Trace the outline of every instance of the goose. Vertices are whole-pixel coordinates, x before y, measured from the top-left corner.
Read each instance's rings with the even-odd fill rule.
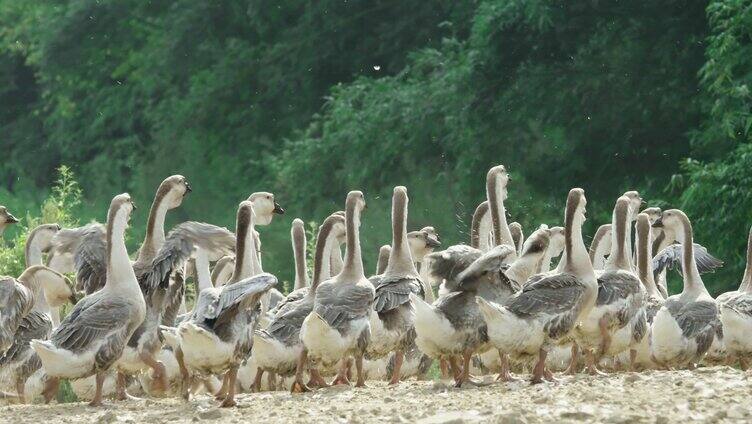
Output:
[[[244,201],[238,206],[236,229],[236,261],[233,275],[226,285],[216,288],[208,288],[199,293],[195,308],[189,319],[178,325],[179,346],[175,354],[184,381],[183,396],[188,399],[193,380],[189,370],[202,375],[224,373],[222,387],[217,395],[222,407],[231,407],[236,405],[235,396],[238,367],[250,354],[253,343],[252,334],[261,313],[260,300],[267,291],[277,284],[277,279],[273,275],[265,273],[254,275],[253,271],[260,268],[253,233],[255,214],[253,201]]]
[[[681,293],[669,297],[654,318],[650,340],[653,359],[659,365],[665,367],[682,366],[686,365],[691,369],[699,362],[710,348],[716,334],[721,328],[718,308],[714,300],[709,294],[700,276],[694,254],[693,232],[691,223],[684,213],[676,208],[661,212],[661,217],[653,223],[653,227],[663,228],[664,232],[673,232],[682,246],[682,259],[683,289]]]
[[[589,254],[594,270],[604,270],[606,258],[610,251],[612,246],[612,224],[609,223],[599,226],[591,242],[589,249]]]
[[[33,303],[27,314],[21,318],[13,339],[13,343],[0,357],[0,381],[14,387],[17,392],[18,399],[22,403],[26,403],[27,386],[41,388],[41,383],[46,379],[38,355],[30,348],[30,340],[35,339],[48,339],[54,326],[51,314],[51,307],[57,307],[73,299],[72,284],[64,275],[42,265],[34,265],[26,269],[18,278],[18,282],[31,291]],[[3,298],[17,297],[7,291],[11,286],[7,280],[0,284],[3,288]],[[30,385],[28,381],[33,374],[35,378]],[[36,393],[32,393],[32,400]]]
[[[25,246],[24,254],[25,258],[25,267],[28,268],[34,265],[42,265],[44,261],[43,255],[50,252],[53,246],[52,242],[57,233],[61,230],[61,225],[52,223],[54,224],[43,224],[38,226],[28,234]],[[50,309],[50,316],[54,327],[58,326],[60,322],[60,315],[56,305]],[[69,288],[64,289],[69,291]]]
[[[274,194],[267,192],[254,192],[248,197],[247,201],[251,202],[254,212],[254,225],[263,226],[271,225],[274,215],[283,215],[285,211],[280,204],[276,202]],[[271,288],[261,299],[261,308],[262,312],[260,325],[263,326],[267,325],[267,313],[275,308],[277,304],[286,297],[275,288]],[[251,275],[256,275],[264,272],[262,268],[261,242],[258,232],[254,229],[252,233],[254,240],[255,248],[254,252],[256,256]]]
[[[0,205],[0,236],[2,236],[7,226],[10,225],[15,224],[19,222],[19,220],[9,212],[5,206]]]
[[[652,241],[653,241],[650,215],[645,212],[638,214],[635,227],[636,231],[637,268],[638,272],[638,276],[645,289],[645,307],[646,319],[649,331],[653,323],[655,316],[665,301],[655,282],[652,267]],[[652,368],[654,364],[651,357],[649,341],[650,337],[648,333],[648,336],[644,337],[635,350],[634,354],[630,353],[630,367],[633,371],[637,365],[644,368]]]
[[[304,321],[313,309],[316,291],[324,276],[328,276],[332,249],[339,248],[337,239],[346,232],[344,217],[338,214],[331,214],[320,226],[316,241],[314,260],[314,268],[310,287],[299,288],[300,296],[294,300],[289,299],[278,309],[267,328],[258,330],[254,333],[254,356],[258,370],[252,387],[254,391],[260,391],[262,371],[274,372],[286,377],[296,373],[297,390],[308,390],[302,379],[306,364],[297,365],[303,351],[304,347],[300,337],[300,332]],[[313,367],[310,371],[312,381],[308,385],[314,384],[319,386],[327,385]]]
[[[425,290],[413,260],[407,234],[408,197],[406,188],[402,186],[394,187],[392,205],[392,225],[393,239],[387,266],[383,274],[370,278],[375,288],[375,297],[374,308],[370,314],[371,340],[365,353],[369,359],[383,358],[394,351],[395,363],[389,385],[398,384],[401,377],[400,371],[404,358],[405,351],[411,348],[415,337],[414,326],[414,307],[410,300],[410,294],[415,294],[425,299]]]
[[[520,255],[522,251],[523,245],[525,240],[521,224],[517,222],[513,222],[509,224],[509,229],[512,237],[513,243],[518,255]]]
[[[586,200],[584,190],[575,187],[568,194],[565,216],[565,261],[560,272],[548,275],[543,275],[526,282],[524,288],[502,305],[496,305],[479,298],[478,302],[485,321],[488,327],[488,336],[494,346],[518,359],[538,358],[533,370],[532,383],[540,383],[545,376],[548,380],[553,378],[545,367],[548,350],[559,340],[569,336],[577,323],[588,314],[595,304],[598,290],[598,283],[582,238],[581,228],[585,218]]]
[[[428,254],[432,253],[436,248],[441,247],[440,236],[433,227],[428,226],[416,231],[408,232],[407,238],[411,254],[420,278],[418,279],[422,282],[427,302],[431,303],[436,299],[433,290],[433,282],[429,270],[430,266],[426,263],[425,258]],[[383,271],[376,274],[383,274]]]
[[[635,211],[628,196],[622,196],[617,199],[613,212],[612,225],[614,236],[609,257],[606,262],[604,272],[598,276],[598,293],[596,304],[575,328],[574,334],[576,343],[585,354],[587,371],[592,375],[600,372],[597,368],[598,359],[603,356],[612,357],[625,350],[634,348],[643,338],[647,330],[643,301],[645,291],[638,277],[632,270],[631,254],[627,240],[631,238],[631,221]]]
[[[748,361],[752,354],[752,344],[749,338],[749,332],[752,327],[752,229],[750,229],[747,247],[745,271],[741,282],[737,291],[727,292],[717,298],[717,302],[720,309],[720,317],[722,324],[725,345],[729,358],[738,360],[741,369],[745,371],[748,367]]]
[[[389,257],[391,253],[391,245],[384,245],[380,247],[377,261],[376,270],[376,275],[380,275],[384,273],[387,267]]]
[[[366,205],[362,191],[352,191],[347,194],[345,214],[346,218],[346,231],[347,243],[344,268],[337,276],[320,283],[316,290],[313,311],[305,318],[300,333],[300,337],[305,347],[298,362],[306,364],[306,358],[310,357],[314,363],[327,367],[339,362],[340,366],[334,384],[349,384],[347,373],[347,358],[354,355],[357,374],[356,386],[360,387],[365,386],[363,370],[363,357],[370,338],[370,323],[369,319],[375,296],[374,287],[364,274],[361,253],[359,233],[361,211]],[[294,391],[301,389],[293,386]]]
[[[455,374],[455,386],[460,386],[471,381],[469,366],[472,356],[476,353],[482,353],[490,348],[486,335],[484,323],[475,300],[477,295],[501,303],[518,289],[521,282],[515,279],[517,272],[516,262],[503,273],[501,266],[509,262],[509,256],[517,256],[505,221],[503,202],[506,198],[509,176],[504,166],[500,165],[489,169],[486,180],[486,191],[496,247],[483,254],[479,249],[463,245],[453,246],[444,251],[433,253],[427,256],[431,263],[431,272],[437,278],[445,280],[444,287],[436,301],[430,305],[417,296],[412,296],[416,309],[415,327],[417,335],[416,342],[421,351],[436,359],[449,361]],[[482,215],[477,210],[473,217],[472,241],[474,243],[485,237],[478,230]],[[545,252],[545,248],[535,252],[534,262],[536,266]],[[463,361],[461,371],[456,362],[456,356],[461,356]]]
[[[34,339],[29,343],[38,355],[49,378],[45,388],[46,398],[56,392],[59,378],[79,379],[96,373],[96,393],[90,404],[94,406],[102,406],[102,386],[107,371],[119,359],[128,340],[145,318],[146,306],[125,246],[124,236],[134,204],[128,194],[122,194],[113,198],[108,213],[106,234],[107,264],[106,279],[103,289],[83,298],[52,334],[49,341]]]

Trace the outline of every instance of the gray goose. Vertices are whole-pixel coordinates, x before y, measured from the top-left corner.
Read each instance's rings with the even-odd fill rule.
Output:
[[[393,385],[399,383],[401,376],[400,372],[405,352],[413,346],[415,334],[414,325],[414,307],[410,299],[410,293],[425,299],[425,291],[412,257],[407,234],[408,197],[406,187],[399,186],[394,188],[392,204],[392,223],[393,239],[387,266],[383,274],[370,278],[375,288],[375,296],[374,309],[370,315],[371,340],[366,351],[368,359],[380,358],[394,352],[395,356],[395,363],[389,384]]]
[[[35,265],[26,269],[17,280],[32,292],[33,304],[26,314],[21,319],[14,335],[13,343],[4,353],[0,354],[0,381],[11,382],[17,392],[18,399],[23,404],[26,400],[26,382],[34,374],[35,380],[44,381],[46,377],[41,369],[42,365],[38,356],[31,348],[30,343],[32,339],[48,339],[54,327],[50,308],[60,306],[65,302],[73,300],[72,284],[64,275],[42,265]],[[11,287],[7,280],[2,283],[3,299],[13,298],[20,299],[15,295],[6,291]],[[19,311],[11,305],[18,302],[12,302],[9,308],[4,307],[2,311]]]
[[[651,334],[652,355],[655,362],[664,367],[686,366],[693,368],[704,356],[710,348],[717,333],[722,331],[718,308],[715,301],[709,294],[700,276],[695,258],[692,226],[686,215],[677,208],[661,212],[661,217],[652,225],[675,233],[682,246],[682,259],[683,289],[681,293],[669,297],[654,318]]]
[[[738,360],[742,371],[747,369],[749,360],[752,356],[752,346],[749,335],[752,328],[752,229],[750,229],[747,246],[745,272],[737,291],[725,293],[717,299],[720,309],[720,317],[723,327],[724,340],[729,358]]]
[[[488,327],[488,335],[491,342],[496,348],[518,359],[529,359],[537,357],[531,382],[538,383],[545,377],[549,379],[553,378],[546,368],[546,357],[550,349],[560,340],[570,336],[576,324],[591,311],[597,297],[598,284],[586,249],[583,242],[581,228],[585,218],[586,199],[582,189],[576,188],[569,191],[565,216],[565,257],[560,272],[535,276],[525,283],[523,289],[502,305],[491,303],[479,297],[478,302],[485,321]]]
[[[90,405],[97,406],[102,405],[102,386],[107,372],[120,357],[128,340],[145,318],[146,306],[126,249],[124,238],[129,218],[134,207],[129,195],[121,193],[112,200],[108,213],[106,237],[107,266],[104,288],[80,300],[47,341],[35,339],[29,342],[38,355],[46,372],[50,377],[45,388],[45,396],[48,400],[56,392],[59,378],[76,379],[96,375],[96,393]]]
[[[265,273],[254,275],[253,271],[260,268],[253,232],[254,220],[254,204],[249,201],[243,201],[239,206],[237,214],[236,235],[236,261],[233,275],[228,283],[222,287],[204,289],[199,295],[194,309],[190,318],[178,325],[179,347],[175,353],[184,381],[183,397],[188,399],[193,381],[191,371],[205,376],[212,374],[224,373],[223,383],[217,397],[223,407],[235,406],[236,379],[239,366],[249,357],[253,343],[252,334],[261,314],[260,298],[278,282],[275,276]]]
[[[254,335],[254,357],[258,369],[253,385],[253,390],[260,391],[262,371],[274,372],[283,376],[288,376],[296,373],[296,382],[293,386],[298,391],[307,390],[307,386],[303,382],[303,374],[308,364],[304,363],[299,366],[299,359],[303,353],[304,347],[300,337],[300,331],[305,319],[312,311],[317,288],[329,271],[331,254],[331,250],[338,247],[338,238],[345,233],[345,218],[338,214],[331,214],[321,225],[317,236],[314,260],[314,268],[310,287],[300,288],[298,292],[300,296],[296,299],[286,301],[276,312],[267,328],[256,331]],[[319,386],[327,385],[314,367],[309,370],[311,377],[311,384]]]
[[[365,206],[365,201],[361,191],[351,191],[347,196],[345,213],[346,221],[347,244],[344,267],[340,273],[331,279],[320,283],[316,291],[313,311],[306,317],[301,328],[300,337],[305,346],[306,355],[312,359],[314,363],[329,367],[339,362],[340,366],[334,384],[350,384],[347,375],[349,357],[354,356],[357,373],[356,386],[364,386],[363,357],[370,338],[370,326],[369,319],[375,295],[373,285],[364,275],[359,234],[361,212]],[[302,362],[305,363],[305,358],[301,356]]]

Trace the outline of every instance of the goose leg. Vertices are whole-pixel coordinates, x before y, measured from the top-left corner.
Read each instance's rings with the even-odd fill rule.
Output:
[[[269,389],[271,391],[276,391],[276,374],[272,372],[269,372],[267,377],[268,381]]]
[[[44,388],[42,393],[46,404],[50,404],[48,403],[54,398],[55,398],[58,392],[59,384],[59,379],[54,377],[50,377],[45,383]]]
[[[516,380],[511,373],[509,361],[509,356],[500,350],[499,349],[500,361],[500,366],[501,368],[499,376],[497,377],[497,381],[508,382]]]
[[[308,387],[312,387],[321,388],[328,387],[328,385],[324,379],[319,372],[317,368],[310,367],[309,370],[310,379],[309,377]]]
[[[597,361],[596,356],[592,349],[585,350],[586,360],[586,366],[588,374],[593,375],[604,375],[606,374],[597,369],[596,363]]]
[[[452,373],[455,380],[456,381],[458,381],[461,377],[462,370],[460,368],[459,364],[458,364],[456,356],[450,356],[449,358],[449,362]]]
[[[163,362],[156,360],[151,352],[139,352],[139,358],[148,366],[152,369],[152,390],[161,393],[167,390],[168,382],[166,368]]]
[[[539,356],[538,360],[535,365],[533,370],[533,374],[531,380],[531,384],[537,384],[542,383],[545,376],[545,364],[547,353],[544,349],[539,349]]]
[[[463,367],[461,372],[460,377],[455,383],[455,387],[461,387],[465,383],[469,381],[470,377],[470,362],[472,358],[472,352],[469,351],[464,353],[463,358]]]
[[[742,371],[746,371],[748,368],[748,364],[746,359],[740,356],[739,359],[739,364],[740,368]]]
[[[394,352],[394,360],[395,358],[394,366],[391,378],[388,385],[394,385],[399,383],[401,375],[401,369],[404,359],[404,353],[401,349]]]
[[[578,359],[579,352],[579,348],[577,344],[573,342],[571,349],[571,356],[569,365],[565,372],[568,375],[572,375],[576,374],[579,366]]]
[[[636,371],[636,365],[637,351],[634,349],[630,349],[629,356],[630,365],[630,369],[632,372]]]
[[[25,398],[25,383],[24,379],[20,378],[16,380],[16,389],[18,397],[18,402],[22,404],[26,403]]]
[[[95,394],[92,400],[89,404],[89,406],[98,407],[103,405],[102,398],[102,390],[104,381],[106,376],[104,372],[98,372],[95,377],[96,387]]]
[[[228,382],[228,375],[229,371],[223,375],[222,384],[222,385],[219,390],[215,395],[215,400],[220,401],[221,401],[226,398],[229,389]]]
[[[332,383],[332,385],[351,385],[348,376],[348,371],[350,363],[349,358],[343,358],[340,364],[340,368],[337,375],[335,379]]]
[[[445,379],[449,378],[449,364],[447,360],[445,359],[440,359],[439,362],[439,367],[441,372],[441,376],[444,380]]]
[[[233,366],[225,373],[225,379],[227,382],[227,392],[226,396],[220,405],[220,407],[234,407],[237,405],[234,399],[236,388],[236,381],[238,369],[238,366]]]
[[[599,351],[597,357],[595,358],[596,362],[607,353],[611,343],[611,335],[608,330],[608,325],[609,317],[605,314],[599,321],[599,327],[601,338],[601,342],[599,347]]]
[[[363,368],[363,355],[361,354],[355,358],[355,363],[357,376],[356,387],[366,387],[365,380],[365,374]],[[395,372],[396,374],[396,369]]]
[[[307,360],[307,349],[303,348],[299,356],[296,369],[295,379],[291,387],[291,393],[301,393],[311,391],[305,384],[303,380],[303,374]],[[311,374],[312,379],[314,374]]]
[[[184,400],[189,400],[190,396],[191,389],[193,384],[192,378],[184,362],[184,357],[182,349],[178,348],[175,352],[175,356],[180,370],[181,376],[181,395]]]
[[[264,371],[259,367],[255,376],[254,381],[251,387],[251,392],[260,392],[261,390],[261,385]]]

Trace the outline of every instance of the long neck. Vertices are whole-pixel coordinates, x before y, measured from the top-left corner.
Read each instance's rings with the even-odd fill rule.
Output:
[[[210,263],[209,258],[207,252],[202,249],[198,249],[195,260],[196,275],[197,279],[198,290],[199,292],[207,288],[213,287],[211,280],[210,267]]]
[[[506,217],[506,213],[503,201],[503,189],[495,177],[488,182],[487,193],[494,234],[494,246],[507,245],[516,249],[511,233],[509,229]],[[512,253],[508,260],[510,261],[516,259],[516,253]]]
[[[682,268],[684,284],[683,293],[708,293],[700,276],[694,256],[693,233],[691,225],[689,221],[682,217],[682,227],[680,232],[676,235],[682,245]]]
[[[748,238],[746,260],[746,265],[743,278],[740,286],[739,290],[747,292],[752,291],[752,230],[751,228]]]
[[[329,263],[329,268],[328,275],[336,275],[340,273],[344,267],[344,263],[341,250],[338,244],[332,246],[330,250]]]
[[[653,243],[653,247],[652,251],[654,255],[656,255],[675,241],[678,239],[673,229],[662,227],[660,233],[656,238]]]
[[[339,249],[335,234],[331,230],[331,226],[326,224],[318,234],[316,242],[316,249],[314,255],[313,273],[309,292],[309,296],[313,296],[318,285],[331,277],[330,270],[330,259],[332,250],[336,248]]]
[[[304,235],[298,234],[304,230],[300,229],[300,231],[296,231],[295,234],[293,246],[295,266],[295,280],[294,289],[299,289],[307,286],[308,282],[306,260],[306,248]]]
[[[27,241],[25,248],[25,262],[26,268],[35,265],[42,265],[43,263],[41,240],[37,237],[35,237],[36,233],[32,232],[29,239]]]
[[[645,287],[648,294],[651,295],[661,297],[660,293],[655,282],[652,267],[652,248],[650,224],[646,222],[644,226],[640,228],[640,232],[637,236],[637,263],[638,277]]]
[[[361,280],[365,278],[363,267],[359,234],[359,212],[354,204],[349,204],[346,213],[346,238],[347,236],[346,247],[345,264],[342,271],[339,275],[339,280],[351,282]]]
[[[612,224],[613,232],[613,238],[609,257],[606,263],[605,270],[610,271],[619,270],[623,270],[627,271],[631,270],[630,263],[628,258],[626,240],[628,237],[627,208],[617,206],[613,214],[613,220]]]
[[[124,238],[127,225],[126,218],[118,215],[108,222],[107,237],[107,250],[108,264],[106,274],[106,281],[105,285],[113,288],[124,289],[136,289],[140,292],[132,265],[129,258]]]
[[[253,232],[254,226],[252,217],[247,223],[239,223],[238,228],[236,252],[236,259],[234,271],[229,283],[233,283],[254,275],[256,269],[260,269]]]
[[[147,231],[139,253],[138,262],[151,261],[165,242],[165,233],[164,228],[166,215],[169,209],[164,197],[158,192],[157,196],[154,201],[151,207],[147,223]]]
[[[532,275],[539,272],[542,262],[545,257],[545,253],[548,249],[543,250],[545,251],[532,254],[526,254],[521,256],[511,264],[509,268],[503,273],[509,278],[519,284],[524,284],[528,279]]]
[[[561,268],[562,272],[569,273],[579,277],[590,277],[595,278],[591,262],[583,241],[581,228],[582,222],[578,217],[574,217],[568,221],[572,224],[565,229],[565,261]]]
[[[425,293],[425,301],[430,304],[434,303],[435,297],[433,290],[433,278],[429,270],[431,265],[425,261],[420,264],[419,276],[420,274],[420,281],[422,282]]]
[[[44,289],[35,276],[32,276],[25,272],[17,279],[32,291],[34,298],[34,302],[32,310],[38,312],[48,315],[51,319],[51,309],[48,304],[45,297]]]
[[[488,236],[491,230],[490,221],[488,218],[488,201],[483,201],[476,209],[473,214],[471,225],[471,232],[470,245],[472,247],[484,250],[484,251],[488,249]]]
[[[384,274],[386,276],[411,276],[417,278],[418,274],[414,264],[408,244],[406,227],[407,215],[407,204],[406,199],[397,194],[393,202],[392,221],[393,240],[387,268]]]

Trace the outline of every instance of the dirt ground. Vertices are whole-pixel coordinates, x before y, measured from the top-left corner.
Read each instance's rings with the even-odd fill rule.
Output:
[[[584,375],[560,378],[559,382],[532,386],[522,380],[511,383],[456,389],[442,381],[404,382],[396,388],[388,387],[382,382],[370,381],[368,388],[359,389],[344,387],[323,389],[310,393],[293,395],[283,391],[238,395],[238,408],[225,410],[217,408],[214,400],[206,396],[200,396],[187,403],[177,399],[148,399],[123,402],[108,402],[104,408],[92,408],[83,403],[43,405],[13,405],[0,407],[0,423],[178,423],[197,422],[238,423],[261,420],[274,423],[301,422],[459,423],[486,422],[511,423],[565,422],[648,423],[697,422],[747,422],[752,420],[752,375],[729,367],[709,367],[691,371],[653,371],[641,373],[623,373],[592,377]]]

